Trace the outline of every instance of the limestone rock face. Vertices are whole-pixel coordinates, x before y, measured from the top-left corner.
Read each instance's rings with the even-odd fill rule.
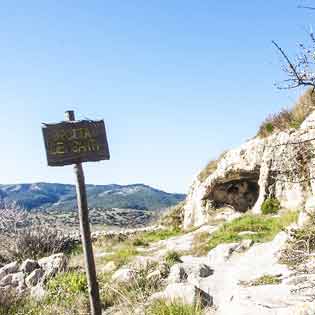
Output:
[[[263,201],[269,197],[275,197],[280,201],[281,207],[290,209],[303,208],[307,199],[315,193],[315,157],[313,153],[315,141],[315,113],[312,113],[303,123],[299,129],[292,129],[274,134],[266,138],[254,138],[237,148],[226,152],[219,160],[216,168],[203,182],[197,177],[191,187],[186,200],[184,215],[184,228],[189,228],[193,226],[199,226],[207,222],[209,217],[209,212],[223,206],[230,206],[238,212],[244,212],[251,209],[255,213],[260,213]]]
[[[193,305],[199,302],[203,306],[211,306],[213,303],[213,299],[209,294],[193,285],[188,283],[174,283],[167,286],[164,291],[156,293],[150,297],[152,300],[159,299],[163,299],[171,301],[181,300],[185,304]]]

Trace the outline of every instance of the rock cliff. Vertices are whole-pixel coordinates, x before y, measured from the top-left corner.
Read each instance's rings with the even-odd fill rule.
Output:
[[[215,169],[202,180],[197,177],[191,187],[184,208],[184,228],[201,225],[207,222],[210,214],[214,210],[223,206],[230,206],[239,212],[251,211],[259,214],[263,202],[269,197],[277,198],[280,202],[282,208],[295,209],[303,207],[308,198],[315,192],[315,157],[314,153],[315,137],[315,112],[312,112],[304,121],[298,129],[290,129],[274,133],[267,137],[256,137],[246,142],[238,148],[230,150],[223,154],[217,162]]]

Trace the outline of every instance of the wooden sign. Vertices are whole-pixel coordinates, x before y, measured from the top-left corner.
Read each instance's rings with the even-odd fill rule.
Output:
[[[47,160],[49,166],[61,166],[78,163],[92,161],[109,160],[110,156],[108,146],[104,122],[103,120],[97,121],[81,120],[83,121],[66,121],[56,124],[43,124],[42,128],[46,150]]]
[[[76,178],[76,186],[82,244],[84,254],[88,287],[88,292],[90,303],[90,315],[101,315],[102,313],[97,277],[90,230],[87,197],[83,168],[81,163],[89,161],[109,160],[110,157],[106,135],[104,121],[89,121],[85,120],[81,121],[75,121],[75,116],[74,111],[66,111],[66,121],[56,124],[45,124],[42,128],[46,150],[46,153],[49,166],[60,166],[74,164],[74,170]]]

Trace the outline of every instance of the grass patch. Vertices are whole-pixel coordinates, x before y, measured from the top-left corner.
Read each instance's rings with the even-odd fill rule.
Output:
[[[145,242],[149,243],[167,239],[172,237],[180,235],[184,233],[178,228],[170,228],[172,229],[159,230],[155,231],[145,232],[141,235],[138,236],[138,238],[140,238]]]
[[[277,198],[273,198],[272,197],[268,198],[262,203],[261,210],[263,214],[277,214],[280,209],[280,202]]]
[[[241,241],[243,239],[251,239],[256,242],[264,242],[271,241],[277,233],[286,228],[288,225],[297,220],[298,212],[288,211],[280,217],[273,217],[266,215],[255,215],[251,214],[245,215],[230,222],[223,224],[219,230],[210,235],[207,233],[201,233],[196,235],[193,244],[193,254],[198,256],[207,254],[210,250],[223,243],[229,243]],[[240,235],[238,234],[243,231],[251,231],[256,232],[256,234]]]
[[[243,286],[249,287],[251,286],[270,285],[274,285],[279,284],[282,282],[280,278],[279,280],[279,277],[274,275],[269,275],[267,274],[260,277],[250,281],[240,281],[239,284]]]
[[[111,254],[101,258],[102,262],[106,262],[113,261],[117,267],[118,268],[130,262],[132,258],[138,254],[138,252],[136,248],[130,244],[123,244],[118,248]]]
[[[167,302],[163,300],[158,300],[154,302],[147,308],[146,315],[201,315],[203,314],[202,307],[198,303],[195,305],[190,305],[181,303],[183,302],[177,301],[171,302]]]

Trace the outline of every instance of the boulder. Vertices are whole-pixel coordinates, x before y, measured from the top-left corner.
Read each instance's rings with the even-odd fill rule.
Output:
[[[214,269],[227,261],[235,250],[240,244],[241,243],[229,243],[227,244],[220,244],[218,245],[208,253],[208,260],[209,266]]]
[[[68,261],[67,257],[62,253],[58,253],[60,254],[55,254],[48,257],[43,258],[39,260],[38,261],[39,266],[45,271],[45,275],[44,276],[46,280],[56,275],[57,273],[65,271]]]
[[[254,243],[254,241],[250,239],[245,239],[241,241],[240,244],[236,247],[234,251],[237,252],[243,252],[249,249]]]
[[[128,282],[134,280],[136,276],[136,272],[134,269],[126,268],[121,268],[123,269],[118,269],[112,276],[112,280],[118,282]]]
[[[0,269],[0,281],[5,276],[9,274],[18,272],[19,266],[18,262],[16,261],[13,262],[8,264],[4,266]]]
[[[211,269],[208,265],[204,264],[193,264],[183,263],[182,265],[187,275],[194,275],[195,277],[199,277],[204,278],[208,277],[213,274],[213,269]]]
[[[174,283],[167,286],[164,291],[156,293],[151,296],[151,300],[164,299],[170,301],[175,301],[179,300],[183,303],[193,305],[199,303],[204,307],[208,306],[212,306],[213,300],[211,296],[207,293],[202,290],[191,284],[185,283]]]
[[[176,283],[184,282],[187,278],[188,276],[182,264],[180,263],[181,264],[176,264],[171,267],[169,275],[167,279],[167,281],[169,284]]]
[[[107,263],[106,264],[103,268],[102,266],[101,272],[108,273],[110,273],[114,271],[114,269],[115,271],[117,267],[116,264],[112,261],[111,261]]]
[[[44,275],[44,273],[43,269],[37,269],[32,272],[26,277],[25,282],[28,288],[29,287],[33,287],[37,285],[41,280]]]
[[[29,274],[40,267],[37,261],[29,259],[26,259],[21,265],[19,269],[21,271],[27,274]]]
[[[31,297],[35,299],[35,300],[39,300],[43,299],[46,293],[45,289],[44,288],[41,283],[31,288],[30,293]]]
[[[10,286],[12,282],[12,279],[13,275],[11,274],[9,274],[5,276],[1,279],[0,283],[0,287]]]
[[[22,272],[17,272],[19,273],[10,274],[12,275],[11,282],[11,286],[14,287],[24,287],[25,285],[25,274]]]

